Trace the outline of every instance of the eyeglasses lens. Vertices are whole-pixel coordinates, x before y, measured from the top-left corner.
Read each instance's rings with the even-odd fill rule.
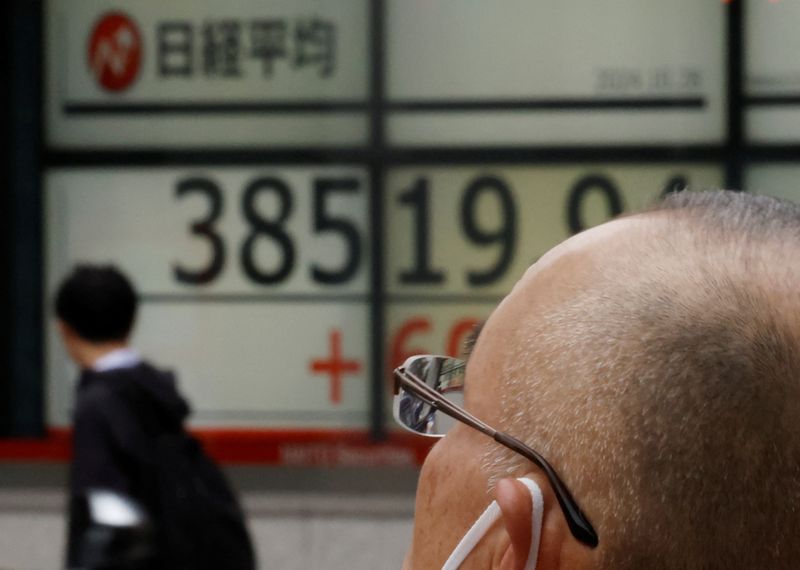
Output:
[[[463,388],[466,363],[458,359],[434,356],[411,357],[404,365],[405,372],[420,380],[444,398],[456,405],[463,406]],[[405,428],[417,433],[430,436],[443,436],[457,421],[435,408],[418,397],[409,389],[402,386],[394,401],[394,415],[397,422]]]

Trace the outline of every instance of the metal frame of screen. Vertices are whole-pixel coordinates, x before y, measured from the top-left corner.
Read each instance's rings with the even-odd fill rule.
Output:
[[[42,6],[40,1],[13,0],[4,4],[4,32],[3,90],[5,154],[2,219],[4,237],[0,249],[5,271],[0,301],[3,307],[0,340],[0,358],[4,372],[0,381],[0,436],[41,436],[44,432],[42,326],[41,288],[42,283],[41,220],[42,125],[41,118],[42,84],[41,30]]]

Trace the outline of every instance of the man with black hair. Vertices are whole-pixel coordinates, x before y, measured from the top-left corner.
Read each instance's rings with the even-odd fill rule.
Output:
[[[98,490],[115,492],[133,500],[143,507],[154,523],[156,560],[148,563],[147,568],[203,568],[222,567],[214,554],[224,555],[225,568],[253,568],[253,556],[238,504],[218,470],[182,426],[190,407],[179,393],[172,373],[158,370],[146,362],[128,345],[137,305],[136,293],[127,278],[113,266],[78,265],[59,287],[55,303],[59,330],[68,354],[81,370],[75,401],[68,552],[68,568],[84,568],[87,530],[90,525],[84,504],[87,495]],[[220,545],[201,563],[185,562],[204,548],[191,544],[196,541],[208,548],[217,537],[235,547],[233,557]],[[194,496],[200,487],[204,495]]]

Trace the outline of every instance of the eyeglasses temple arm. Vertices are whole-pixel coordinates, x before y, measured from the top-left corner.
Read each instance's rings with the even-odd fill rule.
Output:
[[[450,402],[418,378],[402,369],[399,369],[394,373],[400,377],[406,390],[410,391],[424,400],[430,405],[438,409],[460,421],[467,424],[488,436],[494,438],[497,431],[459,407]]]
[[[574,537],[583,543],[593,548],[597,546],[599,542],[598,536],[591,524],[583,513],[570,493],[555,471],[545,459],[534,450],[510,435],[496,431],[493,437],[497,442],[513,450],[527,458],[541,468],[545,473],[553,488],[571,531]]]
[[[424,400],[429,404],[458,420],[493,438],[497,442],[522,455],[541,468],[545,473],[554,490],[557,499],[572,533],[575,538],[593,548],[597,546],[599,542],[597,534],[555,471],[545,459],[534,450],[512,436],[496,430],[478,419],[465,410],[453,404],[444,398],[420,379],[401,368],[395,371],[396,379],[401,382],[405,388]]]

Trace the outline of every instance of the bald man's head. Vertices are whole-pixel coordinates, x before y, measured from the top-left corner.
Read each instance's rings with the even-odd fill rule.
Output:
[[[558,469],[600,534],[598,562],[602,568],[795,568],[800,557],[800,539],[794,537],[800,518],[800,266],[800,208],[785,202],[743,194],[719,192],[675,195],[650,212],[618,220],[559,246],[534,266],[488,322],[475,350],[494,353],[494,364],[499,370],[500,426],[540,451]],[[492,480],[524,469],[517,457],[488,442],[482,457]]]

